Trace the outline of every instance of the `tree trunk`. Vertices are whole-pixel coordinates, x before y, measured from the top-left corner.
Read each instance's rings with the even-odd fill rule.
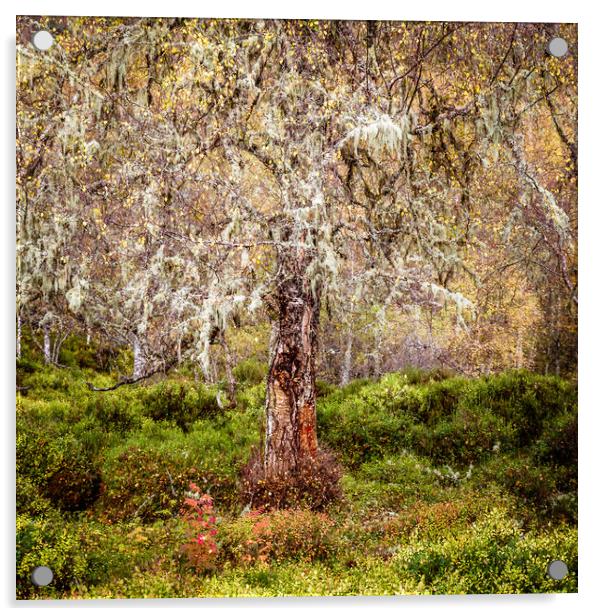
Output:
[[[353,330],[350,324],[349,326],[347,336],[347,340],[343,363],[341,374],[340,385],[344,386],[348,384],[350,380],[352,357],[353,335]]]
[[[280,258],[280,271],[283,272],[276,298],[277,319],[273,325],[270,363],[267,381],[266,412],[266,427],[264,461],[266,476],[279,477],[294,474],[297,466],[303,459],[314,457],[317,451],[315,367],[317,351],[317,332],[319,317],[319,292],[312,291],[311,285],[305,274],[306,263],[303,256],[286,254]]]
[[[223,330],[220,334],[220,343],[224,352],[226,377],[229,401],[229,408],[236,408],[236,381],[233,370],[235,365],[235,360],[226,339]]]
[[[523,365],[523,334],[520,328],[517,335],[517,340],[515,354],[515,367],[518,369],[522,369]]]
[[[43,343],[44,361],[46,365],[51,363],[51,342],[50,333],[48,327],[44,325],[43,334],[44,338]]]
[[[16,356],[20,361],[22,352],[21,348],[22,328],[22,323],[20,313],[17,317],[17,327],[16,350]]]
[[[133,347],[134,362],[133,369],[133,378],[138,379],[142,377],[145,373],[146,367],[146,359],[138,338],[135,337]]]

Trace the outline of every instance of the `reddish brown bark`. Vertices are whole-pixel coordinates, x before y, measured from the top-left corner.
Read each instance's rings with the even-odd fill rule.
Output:
[[[281,262],[281,271],[285,272],[280,284],[276,299],[277,319],[274,323],[271,346],[271,357],[267,385],[265,453],[264,460],[266,475],[274,477],[292,474],[303,459],[315,456],[317,449],[315,369],[317,345],[317,332],[319,316],[319,293],[312,289],[305,273],[306,264],[302,255],[290,256]]]

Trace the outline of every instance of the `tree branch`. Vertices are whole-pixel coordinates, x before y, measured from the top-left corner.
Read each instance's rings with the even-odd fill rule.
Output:
[[[132,377],[123,378],[115,384],[109,387],[103,388],[95,387],[92,383],[88,382],[86,384],[91,391],[103,392],[115,390],[122,386],[135,384],[143,380],[145,380],[160,372],[166,373],[177,363],[177,359],[172,359],[167,365],[159,367],[154,370],[136,378]]]

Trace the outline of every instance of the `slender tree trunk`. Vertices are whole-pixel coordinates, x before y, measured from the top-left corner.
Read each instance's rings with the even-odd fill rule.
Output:
[[[350,378],[352,359],[353,335],[354,335],[352,322],[349,320],[347,327],[347,341],[341,373],[340,385],[344,386],[349,383]],[[352,254],[351,261],[351,279],[353,279],[355,275],[355,260]],[[351,303],[351,309],[352,313],[355,312],[356,297],[353,295]]]
[[[220,343],[224,351],[225,359],[225,367],[227,384],[228,388],[229,406],[231,408],[236,408],[236,381],[233,370],[235,362],[223,331],[222,330],[220,337]]]
[[[43,344],[44,360],[45,364],[51,364],[51,339],[49,330],[48,326],[44,326],[43,333],[44,338],[43,339]]]
[[[293,474],[298,464],[304,459],[313,457],[317,450],[315,367],[317,351],[317,332],[319,317],[319,292],[312,291],[311,285],[305,274],[306,263],[302,255],[284,255],[280,259],[280,270],[283,274],[276,299],[277,319],[273,326],[270,363],[267,381],[265,450],[264,455],[265,472],[268,477],[279,477]]]
[[[17,327],[16,350],[16,355],[17,359],[21,359],[22,350],[21,346],[22,328],[22,323],[20,313],[17,317]]]
[[[373,376],[376,378],[380,378],[382,374],[382,329],[379,325],[375,338],[375,343],[374,350],[372,354],[373,362]]]
[[[517,336],[517,339],[515,355],[515,366],[517,369],[521,369],[523,365],[523,335],[522,330],[519,329]]]
[[[352,358],[353,334],[353,330],[350,324],[349,326],[347,336],[347,342],[344,356],[342,369],[341,374],[340,385],[343,386],[347,385],[349,383],[351,370]]]
[[[144,353],[139,340],[137,337],[134,339],[133,348],[134,361],[133,370],[133,378],[136,379],[141,378],[145,374],[146,366],[146,359]]]

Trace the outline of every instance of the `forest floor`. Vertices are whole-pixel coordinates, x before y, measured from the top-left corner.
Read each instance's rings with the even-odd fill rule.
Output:
[[[282,511],[250,510],[240,498],[240,473],[260,439],[264,400],[263,367],[248,361],[236,368],[239,385],[236,409],[222,409],[216,402],[216,386],[199,385],[184,368],[163,381],[102,392],[90,391],[87,381],[103,387],[115,382],[115,375],[97,372],[83,362],[64,368],[45,367],[30,357],[18,363],[17,436],[17,598],[215,597],[302,595],[389,595],[394,594],[577,592],[577,394],[574,383],[519,371],[474,380],[414,370],[386,375],[377,381],[357,380],[342,389],[320,382],[317,432],[321,445],[334,453],[342,466],[342,498],[319,513],[300,506]],[[48,565],[56,576],[50,586],[36,589],[29,580],[32,568]],[[559,582],[547,577],[548,562],[563,559],[570,573]],[[201,513],[194,527],[182,511],[187,507]]]

